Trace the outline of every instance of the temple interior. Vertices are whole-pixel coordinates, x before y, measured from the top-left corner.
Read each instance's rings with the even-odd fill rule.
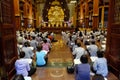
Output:
[[[75,73],[71,74],[67,72],[67,67],[70,66],[77,64],[75,58],[73,54],[74,50],[72,50],[73,48],[73,43],[68,44],[70,43],[72,37],[77,36],[76,41],[77,39],[77,43],[80,43],[82,48],[83,48],[87,51],[89,46],[91,45],[90,41],[91,39],[91,35],[94,35],[95,39],[95,44],[97,45],[98,49],[104,52],[104,56],[107,60],[108,74],[106,78],[103,80],[120,80],[120,1],[118,0],[0,0],[0,42],[1,46],[0,51],[0,80],[13,80],[13,79],[17,72],[16,71],[15,62],[20,58],[19,51],[19,47],[21,52],[24,46],[23,42],[25,41],[26,36],[29,43],[32,41],[32,37],[36,37],[36,42],[37,40],[37,36],[41,36],[41,41],[43,42],[38,41],[38,43],[36,47],[43,44],[45,38],[49,36],[51,46],[48,52],[48,56],[47,65],[43,67],[40,67],[36,66],[36,55],[37,49],[31,45],[29,45],[33,48],[30,50],[34,53],[35,57],[33,59],[31,56],[32,64],[34,64],[35,65],[36,71],[32,76],[29,77],[32,79],[24,79],[27,80],[76,80],[75,77]],[[89,51],[87,53],[88,58],[88,62],[91,66],[93,63]],[[93,75],[95,75],[94,73],[90,72],[90,79],[92,80]],[[22,33],[22,38],[21,36]]]

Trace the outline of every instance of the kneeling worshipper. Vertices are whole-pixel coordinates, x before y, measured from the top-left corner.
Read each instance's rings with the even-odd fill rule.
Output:
[[[105,57],[104,56],[104,52],[102,51],[97,51],[98,60],[97,58],[93,64],[93,70],[94,70],[96,74],[102,75],[103,77],[107,77],[108,75],[108,70],[107,61]]]
[[[24,58],[25,54],[25,52],[23,51],[21,51],[19,57],[20,55],[20,58],[16,60],[15,64],[16,74],[20,74],[24,76],[24,77],[29,76],[30,76],[35,73],[36,69],[37,68],[32,67],[32,59],[30,59]]]
[[[75,65],[75,80],[90,80],[90,66],[88,62],[88,58],[87,55],[82,55],[80,59],[81,63],[82,64]]]
[[[36,65],[39,67],[45,66],[47,63],[48,58],[48,54],[46,53],[49,53],[45,50],[42,50],[42,46],[38,46],[37,48],[36,55]]]

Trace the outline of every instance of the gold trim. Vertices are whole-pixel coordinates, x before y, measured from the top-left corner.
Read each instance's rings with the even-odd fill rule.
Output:
[[[93,16],[98,16],[98,14],[93,14]]]
[[[60,2],[56,0],[52,2],[52,5],[60,5]]]
[[[23,18],[29,18],[27,16],[23,16]]]
[[[85,18],[89,18],[89,16],[85,16]]]
[[[15,16],[20,16],[20,14],[15,14]]]

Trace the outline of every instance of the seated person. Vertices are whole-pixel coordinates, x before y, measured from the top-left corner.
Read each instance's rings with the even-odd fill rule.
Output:
[[[108,73],[108,69],[106,57],[105,59],[103,55],[104,52],[102,51],[97,51],[98,60],[97,58],[93,64],[93,69],[97,75],[98,74],[99,74],[103,76],[103,77],[107,77]]]
[[[51,47],[50,43],[48,43],[46,39],[43,40],[42,49],[47,51],[48,52],[49,52]]]
[[[26,76],[30,76],[35,73],[36,69],[37,68],[32,68],[29,63],[24,57],[25,56],[25,52],[23,51],[21,51],[20,54],[20,58],[16,60],[15,64],[16,74],[21,74],[25,77]]]
[[[33,58],[34,54],[32,50],[29,46],[29,42],[25,42],[23,48],[22,46],[22,51],[26,52],[25,53],[24,59],[25,58],[29,58],[29,59]]]
[[[75,65],[75,80],[90,80],[90,66],[88,62],[88,57],[86,55],[82,55],[80,59],[81,63],[82,64]]]
[[[24,77],[23,75],[19,74],[18,74],[14,76],[13,80],[32,80],[31,77]]]
[[[81,46],[81,43],[77,43],[78,48],[77,46],[73,52],[72,53],[74,57],[75,55],[75,59],[80,59],[83,54],[87,54],[85,49]]]
[[[88,52],[89,50],[90,56],[97,56],[98,47],[95,43],[95,41],[92,41],[88,48],[87,47]]]
[[[37,48],[36,55],[36,65],[39,66],[45,66],[47,63],[48,58],[47,55],[48,52],[46,50],[42,50],[42,46],[38,46]]]

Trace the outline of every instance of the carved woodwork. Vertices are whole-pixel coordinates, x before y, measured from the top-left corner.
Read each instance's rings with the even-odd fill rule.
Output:
[[[112,70],[114,74],[118,77],[120,74],[120,19],[118,19],[120,16],[118,15],[120,12],[120,4],[119,0],[110,0],[109,7],[110,5],[109,12],[109,19],[108,28],[107,41],[106,54],[107,60],[108,58],[108,63]]]
[[[0,67],[1,79],[4,80],[10,80],[13,75],[15,74],[14,63],[16,61],[17,57],[17,52],[16,37],[16,33],[15,29],[16,29],[14,22],[14,18],[15,20],[14,15],[13,0],[0,0],[0,14],[1,12],[0,17],[0,42],[1,46],[0,51]]]
[[[99,16],[98,18],[99,14],[99,8],[98,10],[99,6],[99,0],[93,0],[93,30],[96,30],[98,28],[99,20]]]

